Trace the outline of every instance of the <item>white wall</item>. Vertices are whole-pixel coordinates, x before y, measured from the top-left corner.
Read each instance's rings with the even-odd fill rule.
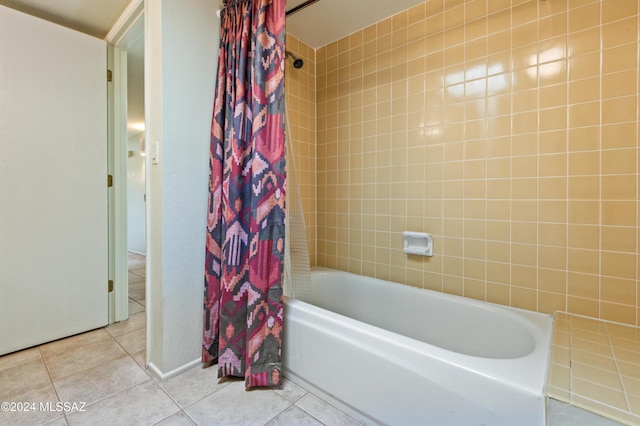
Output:
[[[148,221],[147,230],[149,320],[148,325],[148,359],[150,367],[163,377],[169,377],[200,361],[202,325],[202,311],[206,218],[208,190],[210,129],[213,104],[219,35],[218,2],[207,0],[145,0],[145,96],[148,151],[155,140],[160,142],[160,164],[150,164],[151,155],[147,155],[148,179],[147,183]]]
[[[129,138],[128,145],[128,150],[133,155],[127,157],[127,244],[128,250],[142,254],[146,253],[145,212],[145,158],[141,154],[141,139],[144,138],[144,133],[140,133]]]

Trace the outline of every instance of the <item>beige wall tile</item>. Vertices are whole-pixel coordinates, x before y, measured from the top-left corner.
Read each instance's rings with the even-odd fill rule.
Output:
[[[621,253],[604,251],[601,253],[602,259],[602,274],[607,276],[631,279],[636,279],[636,255],[633,253]]]
[[[632,280],[609,277],[602,277],[602,300],[606,302],[629,305],[633,308],[636,297],[636,281]]]
[[[583,298],[596,299],[599,297],[600,279],[598,275],[594,275],[569,272],[568,275],[568,289],[569,295]]]
[[[593,299],[585,299],[578,297],[568,296],[568,312],[574,314],[590,317],[599,317],[600,314],[598,301]]]
[[[554,293],[565,296],[567,292],[566,287],[566,272],[562,270],[555,270],[542,268],[538,268],[538,289],[542,291]],[[565,306],[561,307],[565,309]]]
[[[566,247],[540,246],[538,248],[538,266],[542,268],[551,268],[556,269],[564,273],[566,272],[567,258],[567,251]]]
[[[638,4],[611,0],[524,2],[471,0],[464,2],[429,1],[315,51],[316,73],[296,82],[294,73],[287,73],[291,116],[302,125],[317,113],[316,130],[305,132],[305,192],[318,233],[312,231],[318,264],[337,265],[382,277],[395,277],[409,284],[549,313],[560,310],[637,325],[639,308],[637,259],[638,189]],[[409,264],[399,247],[398,234],[407,226],[431,232],[436,236],[436,255],[426,263]],[[313,52],[298,42],[299,51]]]
[[[623,227],[601,226],[602,244],[602,250],[634,253],[636,252],[637,234],[635,227]]]
[[[536,291],[531,289],[516,286],[512,286],[511,291],[511,305],[522,309],[526,309],[534,311],[538,310],[537,309],[537,304]]]
[[[538,203],[539,208],[538,215],[538,220],[541,222],[565,222],[567,218],[567,200],[539,200]]]
[[[544,313],[549,314],[553,314],[559,311],[566,311],[567,297],[563,294],[544,292],[546,291],[538,291],[538,311]]]
[[[602,318],[604,320],[627,324],[632,324],[635,320],[636,308],[635,310],[633,306],[616,304],[603,301],[602,300],[600,309]]]

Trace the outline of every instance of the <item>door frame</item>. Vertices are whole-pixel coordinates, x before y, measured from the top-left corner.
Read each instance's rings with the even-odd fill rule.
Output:
[[[144,33],[144,0],[133,0],[114,25],[105,38],[109,46],[110,54],[109,68],[113,73],[112,91],[113,89],[112,106],[108,109],[112,114],[112,118],[109,122],[111,133],[109,137],[109,173],[113,175],[113,190],[110,198],[109,267],[110,277],[114,282],[114,290],[110,297],[110,322],[116,322],[128,319],[128,258],[127,235],[127,78],[127,49],[135,43]]]

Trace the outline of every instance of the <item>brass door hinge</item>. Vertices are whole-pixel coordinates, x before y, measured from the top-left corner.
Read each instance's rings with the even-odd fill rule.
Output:
[[[113,74],[112,70],[108,69],[107,70],[107,82],[112,82],[113,80]]]
[[[113,177],[112,175],[108,175],[107,179],[107,183],[108,187],[112,187],[113,185]]]
[[[108,280],[108,291],[109,293],[113,292],[114,288],[114,284],[113,280]]]

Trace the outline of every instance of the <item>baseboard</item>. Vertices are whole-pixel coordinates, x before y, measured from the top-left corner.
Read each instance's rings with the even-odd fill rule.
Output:
[[[199,358],[195,360],[177,368],[166,373],[164,373],[159,369],[151,362],[148,363],[148,367],[155,376],[161,381],[165,381],[181,374],[197,366],[198,365],[202,364],[202,360]]]

